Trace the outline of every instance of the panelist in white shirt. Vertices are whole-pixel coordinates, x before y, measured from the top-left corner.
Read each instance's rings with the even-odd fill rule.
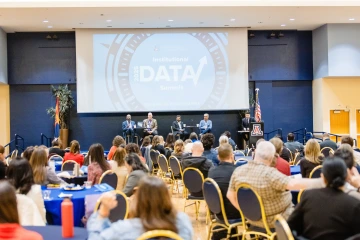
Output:
[[[186,132],[184,124],[181,120],[181,116],[177,114],[176,119],[172,124],[173,133],[176,138],[177,133],[178,135],[179,133],[180,138],[184,140],[184,139],[188,138],[188,135],[190,135]]]

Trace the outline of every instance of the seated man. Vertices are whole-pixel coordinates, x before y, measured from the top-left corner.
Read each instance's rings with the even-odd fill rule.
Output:
[[[231,133],[229,131],[226,131],[222,134],[226,136],[227,136],[229,140],[229,144],[232,146],[234,152],[236,149],[235,150],[236,147],[236,143],[234,141],[231,137]]]
[[[134,121],[131,121],[131,116],[129,113],[126,117],[126,122],[125,120],[122,124],[122,128],[124,135],[125,141],[127,135],[130,135],[130,142],[133,142],[136,125]]]
[[[182,168],[183,170],[189,167],[191,167],[196,168],[200,170],[204,177],[204,179],[208,177],[208,173],[210,168],[213,166],[212,162],[205,157],[203,155],[204,150],[203,145],[202,143],[198,141],[199,142],[194,142],[192,148],[192,155],[184,158],[181,162]],[[203,192],[202,191],[195,193],[191,193],[192,196],[201,197],[203,196]]]
[[[152,136],[158,135],[157,127],[158,127],[156,119],[153,119],[153,116],[151,112],[148,113],[148,118],[143,120],[144,136],[144,137],[150,135],[154,135]]]
[[[287,142],[285,143],[285,147],[289,149],[294,155],[297,151],[302,153],[304,149],[304,145],[297,141],[294,141],[295,137],[296,136],[292,133],[289,133],[287,136]]]
[[[204,119],[200,121],[199,127],[200,129],[200,134],[210,133],[212,129],[212,122],[213,121],[209,120],[209,114],[205,113],[204,115]]]
[[[323,140],[320,144],[320,149],[323,149],[325,147],[329,147],[333,149],[335,152],[337,148],[337,144],[333,141],[330,138],[330,137],[329,133],[324,133],[322,137]]]
[[[224,144],[219,147],[218,152],[218,158],[220,161],[219,165],[210,169],[208,177],[213,179],[218,185],[221,191],[223,198],[225,212],[228,219],[241,219],[239,211],[233,206],[226,196],[227,191],[229,187],[229,183],[232,175],[237,166],[234,163],[234,157],[232,148],[230,144]],[[213,233],[213,239],[219,239],[226,238],[226,232],[222,231],[221,232]],[[222,213],[216,215],[217,218],[223,220]]]
[[[177,115],[176,119],[172,124],[173,134],[175,137],[178,133],[180,137],[180,139],[186,139],[188,136],[188,134],[185,129],[184,126],[183,122],[181,120],[181,116],[179,115]]]
[[[267,222],[270,228],[274,228],[274,219],[277,214],[282,215],[286,220],[293,210],[292,196],[289,190],[298,190],[313,187],[318,185],[320,179],[293,179],[279,172],[276,168],[270,167],[275,154],[275,148],[269,141],[261,141],[256,148],[256,153],[253,161],[249,161],[248,164],[243,165],[235,170],[231,178],[227,195],[228,198],[235,207],[239,210],[236,194],[238,186],[242,183],[250,184],[262,199],[264,205],[265,213],[267,217]],[[249,220],[249,223],[258,227],[264,227],[262,220],[258,221],[253,221]]]
[[[213,165],[216,166],[219,164],[219,161],[217,157],[217,153],[213,147],[215,140],[215,138],[213,134],[211,133],[207,133],[202,136],[201,141],[203,145],[204,149],[203,156],[212,161]]]

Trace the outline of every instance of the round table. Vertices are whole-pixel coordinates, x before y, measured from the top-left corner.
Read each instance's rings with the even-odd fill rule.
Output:
[[[73,204],[74,214],[74,226],[81,226],[83,225],[81,221],[82,218],[85,214],[85,196],[88,195],[99,194],[103,194],[93,186],[91,189],[85,189],[77,191],[66,191],[62,189],[47,189],[51,191],[50,196],[51,200],[44,200],[44,201],[48,223],[52,225],[61,225],[61,204],[64,199],[57,196],[61,193],[68,194],[72,194],[71,200]]]
[[[88,234],[86,229],[84,228],[75,227],[74,230],[74,237],[70,238],[63,238],[62,235],[62,227],[60,226],[51,226],[47,225],[49,226],[28,226],[24,227],[25,229],[39,233],[43,238],[45,240],[49,239],[54,240],[72,239],[73,240],[84,240],[88,238]],[[26,239],[26,237],[23,238]]]

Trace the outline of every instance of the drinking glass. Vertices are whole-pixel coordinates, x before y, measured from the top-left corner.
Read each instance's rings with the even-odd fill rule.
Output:
[[[49,190],[43,190],[43,199],[46,200],[50,200],[51,198],[50,197],[51,191]]]
[[[85,186],[86,189],[91,189],[92,185],[92,182],[90,181],[86,181],[84,182]]]

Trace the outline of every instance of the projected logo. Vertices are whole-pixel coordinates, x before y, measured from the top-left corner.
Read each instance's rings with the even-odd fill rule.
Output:
[[[168,34],[162,33],[160,34],[117,34],[109,48],[105,69],[107,89],[116,110],[144,111],[149,110],[161,110],[165,109],[176,110],[215,109],[223,105],[228,85],[228,59],[226,50],[227,42],[227,33],[176,33]]]

